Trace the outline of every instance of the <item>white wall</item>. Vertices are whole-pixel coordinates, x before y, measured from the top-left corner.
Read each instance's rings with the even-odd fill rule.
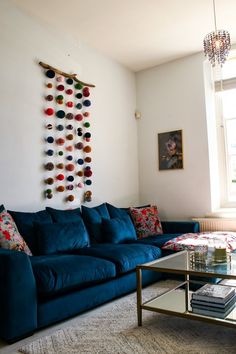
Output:
[[[203,63],[203,54],[197,54],[147,70],[137,73],[137,95],[138,109],[143,116],[138,122],[139,159],[140,203],[152,202],[158,205],[161,217],[165,219],[184,219],[196,216],[202,216],[211,211],[210,183],[206,117],[205,109]],[[183,129],[184,169],[180,170],[158,171],[157,139],[157,133],[169,131]]]
[[[120,65],[78,41],[63,33],[63,25],[61,32],[55,30],[22,12],[14,6],[10,0],[0,0],[0,21],[1,25],[0,38],[1,47],[0,66],[1,125],[0,130],[0,164],[1,168],[0,181],[0,204],[4,203],[7,208],[18,210],[36,210],[48,205],[59,208],[75,207],[80,204],[78,199],[75,203],[66,204],[62,201],[61,194],[49,201],[42,198],[42,192],[45,187],[42,183],[44,173],[41,167],[44,161],[43,150],[43,138],[45,131],[42,123],[44,118],[42,111],[44,103],[44,91],[45,78],[42,70],[38,64],[40,60],[67,72],[77,72],[82,80],[96,84],[96,88],[92,90],[91,128],[92,136],[93,160],[92,167],[94,172],[92,189],[94,198],[91,205],[106,201],[125,206],[138,203],[139,195],[138,174],[137,139],[137,129],[134,114],[136,105],[135,92],[135,75]]]

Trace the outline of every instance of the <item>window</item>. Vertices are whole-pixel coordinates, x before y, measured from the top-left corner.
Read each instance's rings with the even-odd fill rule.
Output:
[[[229,202],[236,202],[236,103],[236,89],[231,89],[233,90],[226,91],[222,94],[223,118],[224,123],[225,139],[226,166],[227,170],[226,172],[227,178],[227,189],[228,193],[227,198]]]
[[[228,207],[236,207],[236,58],[232,58],[225,63],[222,70],[216,69],[213,72],[215,84],[215,92],[216,116],[215,118],[216,126],[217,152],[219,160],[218,165],[219,172],[220,206],[221,208]]]

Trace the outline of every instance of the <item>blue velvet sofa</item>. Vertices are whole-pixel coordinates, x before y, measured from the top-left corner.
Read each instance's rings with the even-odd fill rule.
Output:
[[[29,335],[39,329],[78,314],[136,289],[136,278],[135,269],[136,265],[157,259],[165,255],[160,248],[166,241],[183,233],[200,231],[198,223],[189,221],[183,222],[162,222],[163,234],[152,236],[139,240],[134,236],[127,209],[117,208],[105,203],[93,208],[83,207],[76,209],[63,211],[50,208],[33,213],[10,211],[20,233],[24,238],[34,256],[29,256],[25,253],[11,250],[0,249],[0,337],[10,343]],[[143,274],[143,286],[147,285],[162,278],[162,274],[155,273],[150,271]],[[122,233],[125,221],[127,231]]]

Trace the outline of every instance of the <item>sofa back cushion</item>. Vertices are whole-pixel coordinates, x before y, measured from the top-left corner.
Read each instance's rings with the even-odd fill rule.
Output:
[[[110,216],[112,218],[121,218],[126,216],[129,215],[129,208],[122,208],[116,207],[108,203],[106,203],[107,208]]]
[[[34,223],[34,226],[37,237],[37,245],[38,243],[37,252],[38,255],[44,255],[55,254],[81,248],[88,247],[89,245],[89,237],[86,229],[82,219],[77,220],[79,221],[68,223],[58,223],[46,224]]]
[[[106,203],[107,208],[111,218],[123,217],[124,216],[129,215],[132,221],[132,219],[130,213],[130,207],[120,207],[122,208],[116,207],[108,203]],[[138,209],[143,208],[150,207],[150,204],[141,206],[134,207]]]
[[[8,249],[13,250],[25,252],[27,254],[31,256],[32,254],[30,250],[22,236],[21,236],[13,219],[11,215],[3,208],[1,212],[0,213],[0,248]]]
[[[41,210],[43,211],[33,212],[27,212],[9,211],[15,222],[20,233],[26,242],[30,249],[33,254],[37,254],[37,242],[34,229],[34,222],[45,223],[45,224],[53,222],[51,217],[49,213],[45,210]]]
[[[65,223],[76,222],[80,219],[81,219],[81,215],[80,208],[66,210],[62,210],[56,209],[50,207],[46,207],[47,212],[50,214],[53,220],[53,222]]]
[[[102,228],[102,223],[103,219],[110,219],[110,216],[105,203],[102,204],[95,207],[90,207],[81,206],[82,216],[89,233],[91,238],[91,242],[93,243],[100,242],[104,242]]]
[[[126,215],[122,217],[109,219],[103,219],[102,224],[102,231],[104,236],[105,242],[117,244],[122,243],[126,243],[127,241],[136,240],[137,238],[135,229],[133,224],[127,212]]]

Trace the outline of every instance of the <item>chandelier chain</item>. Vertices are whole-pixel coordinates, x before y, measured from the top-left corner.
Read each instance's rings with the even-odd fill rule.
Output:
[[[214,16],[214,20],[215,32],[217,32],[217,28],[216,15],[215,0],[213,0],[213,4]]]

